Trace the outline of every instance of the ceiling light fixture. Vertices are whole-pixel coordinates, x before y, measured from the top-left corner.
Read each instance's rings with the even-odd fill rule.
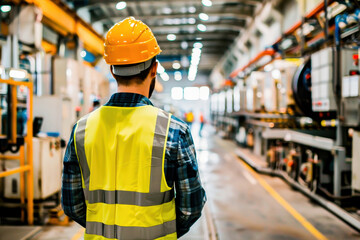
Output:
[[[158,63],[157,73],[160,74],[164,73],[165,72],[165,68],[161,65],[159,61],[157,61]]]
[[[168,41],[172,41],[176,40],[176,35],[174,34],[169,34],[168,33],[167,38]]]
[[[198,24],[197,27],[199,31],[204,32],[206,31],[207,27],[203,24]]]
[[[188,8],[188,11],[191,13],[195,13],[196,12],[196,8],[193,6],[192,6]]]
[[[178,62],[174,62],[172,65],[173,68],[176,69],[180,69],[181,68],[181,64]]]
[[[202,0],[202,4],[207,7],[211,7],[212,5],[212,1],[210,0]]]
[[[168,7],[166,7],[162,9],[162,12],[165,14],[171,14],[172,13],[172,9]]]
[[[195,24],[196,23],[196,19],[194,18],[189,18],[188,21],[189,24]]]
[[[200,42],[195,42],[193,46],[195,48],[202,48],[203,46],[204,45]]]
[[[119,2],[116,4],[116,9],[119,10],[125,9],[127,5],[127,3],[123,1]]]
[[[11,11],[11,6],[9,5],[3,5],[3,7],[2,5],[0,9],[1,11],[2,12],[6,13]]]
[[[183,80],[182,79],[182,75],[180,71],[175,71],[174,75],[174,79],[177,81]]]
[[[181,44],[181,48],[185,50],[186,49],[188,48],[188,43],[186,41],[182,41]]]
[[[82,50],[80,54],[81,57],[84,58],[86,57],[86,51],[84,50]]]
[[[201,13],[200,12],[199,17],[202,21],[208,21],[209,20],[209,16],[205,13]]]
[[[164,73],[160,74],[160,76],[163,80],[164,81],[169,81],[170,77],[169,76],[166,72],[162,72]]]
[[[27,71],[22,69],[11,69],[9,73],[10,78],[19,79],[25,79],[27,75]]]

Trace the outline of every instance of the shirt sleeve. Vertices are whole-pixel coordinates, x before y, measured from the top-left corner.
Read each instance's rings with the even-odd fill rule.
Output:
[[[179,138],[177,166],[175,181],[176,199],[176,211],[177,217],[176,221],[177,225],[177,231],[178,237],[180,237],[189,231],[190,227],[200,218],[203,207],[206,201],[206,197],[205,192],[201,184],[196,157],[196,153],[195,148],[189,127],[187,127],[185,133],[180,134]]]
[[[74,139],[74,131],[77,125],[75,125],[72,131],[66,150],[63,163],[62,188],[61,204],[65,214],[82,226],[86,228],[86,205],[83,191],[82,186],[82,178],[79,164],[75,150]]]

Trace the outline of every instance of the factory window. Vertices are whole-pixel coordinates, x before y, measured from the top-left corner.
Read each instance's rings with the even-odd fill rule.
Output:
[[[183,98],[183,88],[179,87],[173,87],[171,90],[171,96],[173,100],[182,100]]]
[[[186,87],[184,90],[184,99],[187,100],[199,100],[200,96],[200,92],[198,87]]]
[[[203,100],[208,100],[210,91],[209,88],[210,87],[204,86],[202,87],[200,87],[200,99]]]

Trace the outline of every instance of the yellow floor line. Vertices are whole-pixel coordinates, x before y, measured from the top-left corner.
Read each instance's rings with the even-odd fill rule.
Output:
[[[309,222],[298,212],[284,199],[262,178],[249,166],[247,164],[240,160],[241,164],[255,177],[260,184],[277,202],[284,208],[306,229],[317,239],[320,240],[327,240],[327,238],[321,233]],[[233,155],[238,159],[239,159],[238,155]]]
[[[80,228],[82,229],[78,229],[80,230],[73,236],[71,240],[77,240],[81,238],[84,234],[85,230],[85,228]]]

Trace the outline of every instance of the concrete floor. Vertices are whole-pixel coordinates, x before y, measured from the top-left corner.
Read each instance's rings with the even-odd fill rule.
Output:
[[[208,228],[210,220],[214,225],[219,239],[223,240],[252,239],[277,239],[360,239],[360,235],[324,209],[310,202],[310,200],[298,192],[294,191],[280,179],[257,174],[249,169],[235,156],[234,151],[240,149],[231,141],[223,140],[213,134],[211,127],[207,127],[203,138],[198,137],[196,124],[193,130],[194,139],[197,150],[201,177],[207,193],[208,201],[207,205],[208,211],[202,217],[182,239],[187,240],[209,239],[208,234],[212,230]],[[83,229],[74,223],[67,227],[43,227],[42,231],[30,240],[40,240],[65,239],[74,240],[83,239]],[[1,238],[0,233],[0,240],[9,240]]]
[[[208,200],[218,233],[219,239],[323,239],[360,239],[360,235],[320,206],[314,204],[307,198],[300,193],[292,190],[288,185],[278,178],[260,175],[248,169],[234,154],[235,149],[239,150],[234,142],[223,140],[216,136],[208,136],[201,139],[195,137],[197,147],[202,178],[207,192]],[[260,184],[259,179],[266,182],[274,191],[273,195],[278,194],[286,203],[281,204]],[[299,215],[294,214],[291,210],[283,208],[287,202]],[[293,215],[299,218],[303,217],[302,221],[297,220]],[[302,223],[306,225],[311,231],[307,230]]]

